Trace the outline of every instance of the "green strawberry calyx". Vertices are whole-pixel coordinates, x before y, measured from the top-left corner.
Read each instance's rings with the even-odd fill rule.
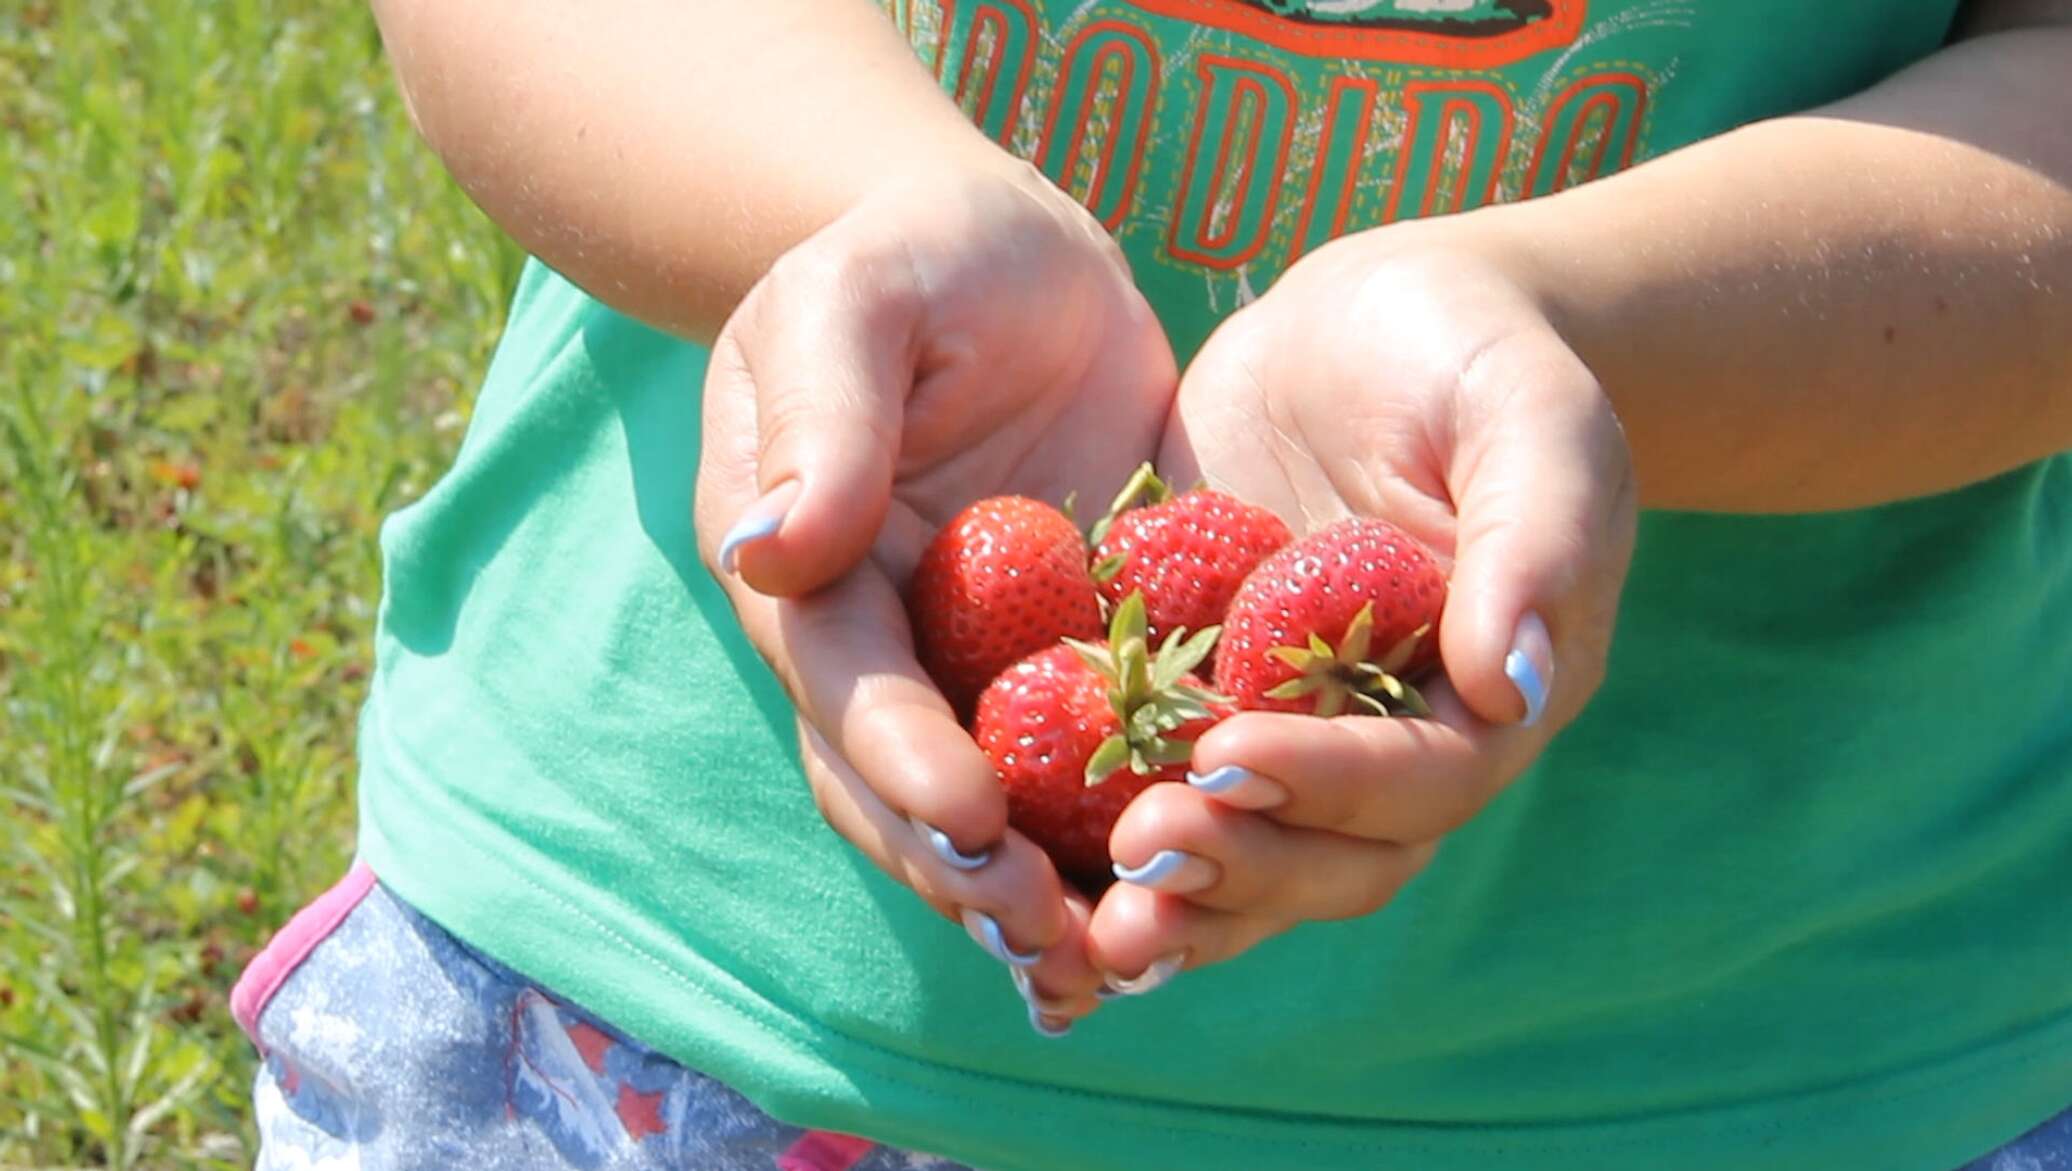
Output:
[[[1115,522],[1123,513],[1133,509],[1164,503],[1174,496],[1170,488],[1158,475],[1150,461],[1138,467],[1114,499],[1105,514],[1095,523],[1088,536],[1089,547],[1098,547],[1105,538]],[[1119,553],[1093,565],[1093,573],[1097,581],[1106,581],[1113,578],[1126,558]]]
[[[1189,636],[1184,629],[1173,629],[1155,652],[1149,646],[1146,608],[1141,593],[1133,592],[1114,610],[1106,643],[1090,643],[1069,638],[1062,640],[1107,683],[1106,696],[1120,723],[1120,730],[1103,741],[1089,758],[1084,773],[1088,787],[1103,782],[1125,766],[1138,775],[1150,775],[1167,766],[1186,763],[1191,757],[1192,743],[1169,739],[1169,734],[1188,723],[1214,717],[1210,704],[1228,704],[1227,699],[1184,678],[1205,660],[1213,648],[1222,628],[1210,626]]]
[[[1339,716],[1355,705],[1361,713],[1388,716],[1400,710],[1416,716],[1430,716],[1430,709],[1420,694],[1399,676],[1431,628],[1423,625],[1377,658],[1370,658],[1373,638],[1373,607],[1370,601],[1357,613],[1336,648],[1312,632],[1305,647],[1275,647],[1266,652],[1277,661],[1294,669],[1297,675],[1264,693],[1268,698],[1290,700],[1315,695],[1315,714],[1324,717]]]

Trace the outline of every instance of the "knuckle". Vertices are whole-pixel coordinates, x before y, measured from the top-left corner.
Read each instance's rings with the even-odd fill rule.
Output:
[[[1365,820],[1370,806],[1387,788],[1375,778],[1350,768],[1320,770],[1290,786],[1298,805],[1292,810],[1304,823],[1317,829],[1344,833],[1354,829]]]
[[[811,392],[791,387],[775,387],[759,399],[757,413],[759,439],[758,462],[767,461],[774,452],[798,440],[810,440],[824,434],[826,407]]]
[[[911,249],[911,232],[895,224],[864,222],[853,217],[840,220],[781,256],[765,274],[762,284],[763,313],[793,317],[830,308],[872,304],[912,307],[923,288]]]
[[[1347,781],[1367,779],[1334,776],[1315,788],[1316,800],[1316,818],[1319,828],[1341,833],[1353,831],[1368,818],[1372,796],[1383,790],[1370,783],[1352,784]]]
[[[1155,893],[1131,884],[1117,883],[1103,895],[1096,918],[1097,929],[1108,938],[1158,938],[1165,934],[1166,929],[1159,919]]]
[[[1416,850],[1435,848],[1444,835],[1468,823],[1501,794],[1523,770],[1524,765],[1515,762],[1499,761],[1466,766],[1466,771],[1457,775],[1444,801],[1437,803],[1415,833],[1403,835],[1400,845]]]
[[[902,855],[908,876],[907,883],[925,898],[948,905],[973,908],[998,917],[1003,905],[981,885],[970,881],[970,877],[943,864],[931,855],[924,844],[913,842],[903,849]]]
[[[1340,919],[1360,918],[1379,912],[1391,902],[1407,877],[1404,867],[1404,859],[1398,850],[1379,851],[1364,868],[1358,881],[1339,892],[1331,918]]]
[[[885,867],[896,880],[930,903],[945,906],[970,906],[949,884],[942,881],[943,868],[909,850],[894,847],[890,864]]]
[[[841,288],[846,282],[852,263],[849,250],[841,246],[837,238],[824,231],[781,255],[766,272],[757,293],[757,308],[765,314],[791,310],[799,301],[817,299]]]
[[[1424,843],[1435,840],[1453,827],[1466,821],[1488,798],[1467,783],[1447,787],[1439,799],[1418,799],[1410,793],[1364,824],[1365,832],[1355,835],[1367,840],[1400,844]]]
[[[1398,888],[1395,883],[1374,878],[1356,888],[1353,898],[1341,918],[1361,918],[1378,912],[1390,902]]]
[[[1194,941],[1188,951],[1190,968],[1197,968],[1230,961],[1244,954],[1268,939],[1291,930],[1302,922],[1301,916],[1274,916],[1261,914],[1236,916],[1218,930]]]
[[[816,761],[809,761],[804,769],[811,798],[819,815],[832,826],[836,821],[833,795],[834,781],[829,770]]]
[[[1169,783],[1151,785],[1134,798],[1126,811],[1132,835],[1162,843],[1181,843],[1198,837],[1195,831],[1200,819],[1194,805],[1198,795],[1187,786]]]
[[[1363,917],[1383,909],[1421,862],[1413,861],[1426,855],[1430,847],[1373,843],[1360,845],[1356,854],[1338,853],[1330,864],[1298,868],[1299,879],[1276,906],[1294,920],[1336,921]]]

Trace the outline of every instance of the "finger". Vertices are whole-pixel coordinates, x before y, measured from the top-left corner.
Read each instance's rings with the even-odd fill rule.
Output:
[[[1447,607],[1440,624],[1441,655],[1449,678],[1472,711],[1492,722],[1534,724],[1553,710],[1557,721],[1574,712],[1595,686],[1626,555],[1623,536],[1631,527],[1631,484],[1624,440],[1592,376],[1572,354],[1553,340],[1526,339],[1500,360],[1484,360],[1466,378],[1501,378],[1521,388],[1504,393],[1467,387],[1469,400],[1491,403],[1492,418],[1464,423],[1469,438],[1448,487],[1458,505],[1459,527]]]
[[[1397,843],[1430,842],[1466,822],[1522,770],[1546,741],[1550,729],[1488,724],[1471,712],[1443,680],[1424,691],[1433,718],[1422,719],[1345,716],[1322,721],[1312,716],[1260,712],[1240,713],[1206,732],[1195,744],[1190,788],[1205,790],[1223,804],[1260,810],[1279,824]]]
[[[1182,785],[1155,786],[1139,796],[1121,816],[1110,841],[1123,881],[1183,898],[1200,907],[1290,921],[1329,920],[1357,917],[1378,910],[1427,861],[1430,845],[1401,846],[1326,831],[1288,827],[1257,814],[1228,808],[1211,797]]]
[[[730,573],[716,573],[744,632],[806,719],[827,736],[836,755],[857,768],[887,805],[939,831],[942,856],[978,861],[1006,827],[1006,806],[992,769],[914,658],[903,600],[871,557],[860,566],[810,598],[780,601],[758,593]],[[745,422],[753,408],[737,386],[730,395],[706,402],[704,448],[698,489],[699,533],[708,566],[717,564],[716,514],[748,496],[753,455]]]
[[[777,603],[764,654],[785,681],[802,716],[826,739],[834,754],[857,772],[881,801],[903,818],[916,819],[943,834],[944,853],[975,859],[1000,840],[1007,827],[1007,804],[993,767],[914,658],[899,598],[889,579],[868,564],[809,597]]]
[[[1029,968],[1010,968],[1010,978],[1030,1012],[1032,1028],[1045,1036],[1059,1036],[1073,1023],[1095,1011],[1100,1005],[1098,994],[1104,979],[1087,955],[1085,947],[1086,932],[1091,921],[1092,907],[1083,896],[1069,892],[1065,898],[1066,927],[1062,936],[1043,952],[1043,959]]]
[[[728,356],[709,368],[707,394],[752,398],[755,408],[757,498],[730,521],[719,549],[719,564],[765,594],[796,597],[824,585],[856,565],[867,554],[888,509],[905,402],[913,380],[912,350],[922,299],[904,250],[839,223],[780,259],[728,323],[720,350]]]
[[[1191,970],[1233,958],[1292,924],[1258,915],[1240,914],[1201,907],[1185,899],[1129,884],[1111,886],[1096,906],[1087,932],[1086,951],[1094,965],[1105,973],[1107,996],[1146,994]]]
[[[1044,987],[1076,1007],[1098,981],[1077,942],[1084,932],[1083,912],[1077,921],[1065,900],[1066,892],[1046,854],[1020,834],[1009,832],[993,847],[987,864],[971,870],[947,864],[907,819],[884,802],[810,724],[800,720],[802,760],[817,805],[830,826],[895,880],[911,888],[942,915],[964,926],[979,947],[1011,966],[1041,968]]]

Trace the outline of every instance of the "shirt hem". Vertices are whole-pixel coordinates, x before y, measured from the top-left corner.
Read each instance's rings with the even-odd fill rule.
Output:
[[[1162,1164],[1206,1171],[1385,1166],[1398,1157],[1425,1171],[1475,1171],[1512,1166],[1542,1171],[1602,1171],[1623,1154],[1642,1167],[1669,1151],[1682,1171],[1795,1171],[1825,1165],[1909,1171],[1948,1171],[2015,1138],[2072,1103],[2072,1018],[2060,1019],[1934,1066],[1778,1101],[1574,1124],[1437,1124],[1259,1114],[1147,1099],[1125,1100],[928,1063],[802,1019],[684,947],[669,960],[638,941],[642,924],[605,922],[611,903],[580,909],[552,891],[530,865],[500,858],[453,833],[441,833],[437,878],[423,874],[370,817],[362,827],[361,855],[397,895],[464,941],[671,1058],[727,1083],[774,1117],[800,1127],[858,1134],[1001,1171],[1136,1171],[1144,1149],[1158,1149]]]

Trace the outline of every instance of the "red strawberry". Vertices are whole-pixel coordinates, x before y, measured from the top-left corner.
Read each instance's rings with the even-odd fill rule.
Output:
[[[1077,527],[1057,509],[1026,497],[995,497],[968,506],[939,531],[924,552],[908,589],[908,605],[919,661],[961,714],[968,714],[973,700],[995,676],[1026,655],[1069,637],[1098,638],[1102,627],[1098,598],[1088,571],[1086,545]]]
[[[1374,518],[1339,521],[1290,545],[1260,564],[1242,585],[1227,614],[1215,676],[1217,687],[1242,709],[1309,712],[1328,717],[1354,708],[1388,715],[1388,700],[1422,715],[1423,702],[1405,682],[1437,663],[1437,631],[1448,585],[1431,550],[1396,526]]]
[[[1145,608],[1140,596],[1133,595],[1117,608],[1107,643],[1089,645],[1076,640],[1032,654],[1002,673],[980,698],[973,735],[993,763],[1008,800],[1010,823],[1047,851],[1064,875],[1093,890],[1112,881],[1108,837],[1128,802],[1153,783],[1183,780],[1193,740],[1232,710],[1189,671],[1207,654],[1217,635],[1213,627],[1185,639],[1176,631],[1154,656],[1145,637]]]
[[[1137,472],[1094,533],[1093,575],[1102,593],[1114,605],[1135,591],[1143,593],[1148,611],[1149,637],[1154,642],[1173,629],[1200,629],[1219,624],[1244,578],[1264,559],[1293,539],[1286,525],[1270,511],[1209,489],[1195,489],[1175,497],[1147,463]]]

